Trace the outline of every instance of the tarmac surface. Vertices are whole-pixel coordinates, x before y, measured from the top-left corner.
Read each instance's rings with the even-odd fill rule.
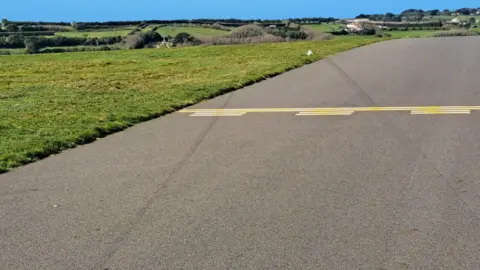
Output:
[[[146,122],[99,140],[0,175],[0,269],[163,269],[168,268],[211,269],[240,268],[385,269],[480,269],[480,261],[480,50],[478,36],[453,38],[405,39],[379,43],[345,52],[155,120]]]

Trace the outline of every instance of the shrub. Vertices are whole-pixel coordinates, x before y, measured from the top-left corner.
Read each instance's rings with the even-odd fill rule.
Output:
[[[392,35],[390,33],[382,32],[377,32],[375,35],[375,37],[383,37],[390,38]]]
[[[7,32],[15,32],[19,31],[19,28],[14,24],[8,24],[5,29],[6,29]]]
[[[206,45],[223,45],[242,44],[265,43],[271,43],[286,42],[285,38],[284,38],[270,34],[266,34],[261,36],[245,37],[237,37],[230,35],[214,37],[202,37],[201,42]]]
[[[376,29],[372,28],[365,28],[361,30],[356,32],[357,34],[362,35],[375,35],[376,33]]]
[[[123,38],[124,37],[118,36],[114,37],[109,37],[91,38],[87,38],[83,44],[83,45],[94,46],[109,45],[118,43],[122,42]]]
[[[40,48],[40,43],[38,38],[36,37],[25,37],[24,42],[27,54],[28,53],[34,54],[38,52]]]
[[[125,44],[128,49],[137,49],[142,48],[156,42],[162,41],[163,37],[158,33],[155,31],[151,30],[147,32],[136,32],[135,34],[131,35],[127,35],[124,40]]]
[[[26,25],[22,25],[19,27],[19,31],[26,32],[43,31],[50,31],[50,29],[46,27],[42,26],[36,26]]]
[[[290,40],[304,40],[308,38],[308,36],[305,32],[301,31],[287,31],[287,36],[286,38]]]
[[[179,33],[173,38],[172,42],[174,46],[181,45],[199,45],[201,42],[193,36],[188,33],[182,32],[180,33]]]
[[[0,32],[0,36],[6,36],[14,34],[21,34],[24,36],[54,36],[55,34],[55,32],[49,32],[51,31],[46,32],[42,31],[36,31],[32,32]]]
[[[266,32],[270,34],[284,38],[288,37],[287,36],[287,31],[284,29],[272,28],[274,29],[268,28],[267,28]]]
[[[77,47],[63,48],[46,48],[42,50],[38,51],[38,53],[55,53],[74,52],[78,52],[99,51],[104,51],[117,50],[121,48],[110,47],[108,46],[75,46]]]
[[[9,55],[12,54],[8,51],[4,50],[0,50],[0,55]]]
[[[163,38],[159,33],[154,30],[151,30],[144,33],[143,34],[145,38],[145,44],[153,43],[158,42],[163,40]]]
[[[126,45],[127,49],[136,49],[143,48],[144,44],[145,46],[143,34],[139,33],[136,33],[138,34],[127,35],[124,40]]]
[[[241,26],[231,32],[231,36],[234,38],[244,38],[260,36],[266,34],[266,31],[261,27],[257,25],[254,25],[251,24],[247,25]]]
[[[10,49],[17,48],[25,48],[24,43],[24,37],[20,35],[10,35],[12,36],[4,37],[0,37],[0,48],[12,48]]]
[[[219,30],[227,31],[231,31],[230,30],[228,27],[224,26],[217,22],[218,23],[215,23],[209,26],[208,25],[204,27],[208,28],[211,28]]]
[[[24,46],[24,36],[20,34],[13,34],[8,36],[7,36],[5,40],[8,44],[13,45],[8,47],[12,47],[23,48]]]
[[[79,30],[83,30],[87,28],[87,25],[83,23],[74,23],[73,26],[74,29],[78,31]]]
[[[475,32],[456,30],[452,30],[454,31],[446,31],[435,33],[434,32],[433,37],[444,37],[461,36],[475,36],[479,34]]]

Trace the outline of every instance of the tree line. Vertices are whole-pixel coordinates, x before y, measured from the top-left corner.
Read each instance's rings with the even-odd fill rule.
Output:
[[[79,37],[69,37],[57,36],[53,37],[33,36],[25,36],[21,34],[14,34],[4,37],[0,37],[0,48],[26,48],[26,41],[28,40],[29,43],[37,49],[47,47],[54,47],[77,46],[81,45],[90,46],[98,46],[115,44],[121,42],[124,38],[120,36],[112,37],[89,38]]]
[[[422,20],[426,16],[438,16],[442,15],[445,16],[449,16],[453,14],[468,15],[476,15],[479,10],[480,12],[480,7],[478,8],[462,8],[454,10],[445,9],[442,11],[438,9],[429,10],[415,9],[408,9],[403,11],[399,14],[394,14],[389,12],[384,14],[360,14],[355,18],[359,19],[364,18],[376,21],[395,21],[399,22],[403,20],[415,21],[416,20]]]
[[[56,25],[61,26],[67,26],[76,25],[81,28],[100,28],[126,26],[148,24],[211,24],[218,23],[227,26],[237,26],[255,23],[270,24],[274,24],[283,23],[285,20],[279,19],[266,19],[268,20],[254,19],[247,20],[239,19],[196,19],[190,20],[186,19],[172,20],[145,20],[123,21],[90,22],[81,22],[83,21],[69,23],[65,22],[45,22],[23,21],[8,21],[4,18],[4,24],[8,23],[17,26],[24,26],[30,29],[42,29],[48,28],[48,26]],[[331,17],[326,18],[324,17],[304,17],[302,18],[290,18],[286,20],[294,22],[303,22],[310,21],[308,22],[326,23],[335,21],[338,19]],[[38,31],[36,30],[27,30],[30,31]]]

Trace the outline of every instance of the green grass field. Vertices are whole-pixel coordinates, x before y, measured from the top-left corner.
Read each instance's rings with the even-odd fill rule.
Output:
[[[161,35],[166,36],[174,36],[181,32],[186,32],[192,35],[197,37],[206,36],[217,36],[227,34],[230,32],[215,29],[198,27],[186,27],[168,26],[165,27],[161,27],[157,30]],[[54,34],[58,36],[77,37],[83,37],[87,34],[87,37],[98,37],[121,36],[125,36],[134,28],[132,27],[128,28],[124,28],[108,30],[100,31],[90,31],[58,32]],[[144,29],[147,30],[152,28],[150,27]]]
[[[100,52],[5,56],[0,57],[0,139],[0,171],[5,171],[79,144],[90,142],[96,138],[123,129],[136,123],[160,116],[186,105],[190,105],[205,99],[305,64],[332,54],[381,40],[367,37],[325,41],[226,46],[194,47],[163,49],[153,49]],[[313,56],[305,56],[308,49],[314,50]]]
[[[441,30],[412,30],[410,31],[388,31],[387,33],[391,34],[392,36],[392,38],[403,38],[410,37],[408,38],[425,37],[432,37],[434,33],[443,31]]]
[[[440,15],[438,16],[427,16],[428,19],[433,20],[443,19],[444,20],[451,20],[455,18],[457,18],[460,20],[468,21],[468,19],[472,17],[479,18],[479,16],[475,15],[460,15],[456,16],[446,15]]]
[[[172,37],[178,34],[178,33],[185,32],[190,34],[196,37],[215,36],[227,35],[230,32],[210,28],[194,27],[184,27],[168,26],[164,26],[166,27],[162,27],[158,28],[157,32],[161,34],[163,36],[172,36]]]
[[[478,28],[473,28],[469,30],[475,32],[480,33],[480,27],[476,27]]]
[[[101,31],[86,31],[60,32],[56,32],[55,34],[56,36],[77,37],[83,37],[86,35],[91,38],[96,37],[100,37],[121,36],[125,36],[134,28],[132,27],[130,28],[126,28],[116,29]]]
[[[26,50],[24,49],[0,49],[0,51],[7,51],[11,54],[13,55],[16,54],[24,54]]]

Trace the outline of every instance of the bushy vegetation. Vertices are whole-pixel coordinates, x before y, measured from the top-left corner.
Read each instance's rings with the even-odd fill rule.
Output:
[[[23,32],[58,32],[69,31],[71,30],[70,27],[66,26],[58,25],[20,25],[18,31]]]
[[[331,33],[327,33],[315,30],[316,29],[309,27],[311,26],[304,26],[300,29],[307,35],[307,39],[310,40],[329,40],[334,38],[334,37]]]
[[[462,8],[454,10],[445,9],[441,11],[437,9],[430,10],[414,9],[408,9],[403,11],[399,14],[388,13],[382,14],[361,14],[355,17],[359,19],[364,18],[369,19],[375,21],[384,21],[399,22],[404,21],[415,22],[419,22],[423,20],[428,16],[433,19],[436,16],[451,16],[453,13],[455,16],[460,15],[466,16],[467,15],[476,15],[479,10],[480,12],[480,7],[478,8]],[[437,21],[431,23],[441,23]]]
[[[73,54],[14,55],[0,57],[0,171],[5,171],[76,145],[90,142],[109,133],[121,130],[136,123],[150,119],[200,101],[241,87],[248,84],[322,58],[328,55],[381,40],[365,37],[358,37],[346,40],[310,41],[287,43],[229,46],[191,47],[167,50],[147,49],[139,51],[125,50],[114,52],[97,52]],[[314,55],[308,56],[304,53],[308,50],[312,50]]]
[[[263,27],[259,25],[252,24],[239,27],[234,30],[228,35],[213,37],[200,38],[202,44],[211,45],[245,44],[256,43],[270,43],[285,42],[299,40],[327,40],[333,38],[332,34],[323,33],[309,28],[292,25],[289,27],[277,28]],[[296,28],[289,28],[294,27]]]
[[[133,32],[133,34],[128,35],[124,38],[124,42],[126,46],[126,48],[131,49],[136,49],[143,48],[150,45],[150,44],[158,42],[163,41],[163,37],[158,33],[154,30],[149,30],[151,31],[143,32],[139,31]]]
[[[433,37],[444,37],[461,36],[473,36],[480,35],[476,32],[466,31],[456,30],[452,30],[450,31],[446,31],[438,32],[433,34]]]
[[[201,41],[196,38],[188,33],[183,32],[178,34],[172,39],[173,46],[184,45],[197,45],[201,44]]]
[[[73,47],[61,47],[45,48],[40,50],[40,53],[56,53],[75,52],[86,52],[101,51],[105,51],[118,50],[123,49],[119,46],[75,46]]]
[[[24,48],[24,41],[25,37],[22,35],[17,34],[13,34],[5,37],[0,37],[0,48]]]
[[[35,31],[33,32],[0,32],[0,37],[3,36],[17,35],[28,36],[54,36],[55,34],[55,32],[49,31],[43,31],[45,32],[39,31]]]
[[[22,34],[15,34],[5,37],[0,37],[0,48],[26,48],[29,53],[37,53],[41,48],[50,47],[81,46],[79,45],[96,46],[110,45],[114,44],[119,43],[124,39],[120,36],[116,37],[91,38],[71,37],[65,37],[61,36],[49,37],[25,36]]]
[[[283,23],[283,20],[263,20],[257,19],[253,20],[231,19],[201,19],[189,20],[185,19],[175,20],[154,20],[132,21],[118,21],[96,22],[77,22],[73,25],[80,25],[81,28],[86,28],[90,29],[101,28],[115,27],[122,26],[136,26],[144,24],[153,25],[169,25],[180,24],[203,25],[212,25],[216,23],[220,24],[226,27],[235,27],[248,24],[258,23],[266,25],[271,24],[279,24]],[[302,18],[290,18],[289,20],[296,23],[326,23],[333,22],[337,20],[336,18],[328,17],[329,18],[321,17],[304,17]],[[38,24],[35,22],[24,22],[24,24]],[[42,24],[53,24],[51,23],[39,23]]]
[[[219,30],[228,31],[232,30],[231,29],[227,27],[220,24],[220,23],[217,22],[211,25],[208,24],[204,25],[204,27],[211,28]]]

